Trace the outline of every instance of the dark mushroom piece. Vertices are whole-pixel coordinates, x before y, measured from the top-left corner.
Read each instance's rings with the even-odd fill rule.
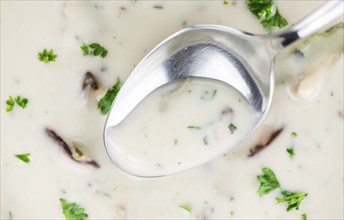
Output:
[[[99,88],[97,81],[93,73],[92,73],[88,71],[89,72],[86,72],[83,78],[82,83],[82,89],[83,91],[91,89],[96,90]]]
[[[78,147],[78,143],[76,142],[72,142],[72,145],[68,145],[54,130],[47,128],[45,128],[45,131],[49,138],[50,137],[73,161],[80,163],[88,164],[96,168],[100,168],[100,165],[92,158],[85,155],[82,150]]]
[[[249,152],[248,157],[252,157],[256,155],[256,154],[260,152],[270,145],[281,133],[284,129],[283,127],[280,128],[272,132],[269,136],[267,140],[262,143],[257,144],[255,147],[251,148]]]

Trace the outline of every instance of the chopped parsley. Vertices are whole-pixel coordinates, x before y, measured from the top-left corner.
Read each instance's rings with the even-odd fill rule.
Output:
[[[278,9],[276,9],[276,12],[274,16],[273,16],[269,19],[262,21],[261,24],[266,28],[272,27],[276,27],[280,28],[284,27],[288,25],[288,23],[284,17],[279,13]]]
[[[187,128],[192,129],[197,129],[198,130],[202,128],[200,126],[190,125],[188,126],[187,127]]]
[[[263,27],[268,28],[272,27],[276,27],[280,28],[284,27],[289,24],[288,23],[284,17],[280,14],[278,8],[273,4],[273,0],[246,0],[246,4],[248,8],[257,18],[261,23]],[[275,13],[273,14],[274,9]]]
[[[230,4],[229,3],[228,0],[223,0],[223,4],[226,5]]]
[[[28,99],[26,98],[22,98],[21,96],[17,96],[15,99],[15,102],[20,106],[23,108],[26,108],[28,103]]]
[[[267,194],[276,189],[280,187],[280,185],[275,175],[271,169],[267,168],[262,168],[263,175],[257,177],[260,182],[260,186],[257,192],[261,195],[260,196]],[[288,206],[286,211],[289,211],[293,209],[299,210],[299,207],[301,203],[308,194],[306,193],[300,192],[296,193],[285,190],[280,189],[282,197],[276,197],[276,202],[278,203],[287,202]],[[306,214],[302,214],[301,218],[306,220],[307,218]]]
[[[22,109],[26,108],[28,103],[28,99],[27,98],[23,98],[20,96],[16,96],[18,97],[14,98],[11,96],[10,95],[7,101],[6,99],[6,105],[7,103],[6,110],[8,112],[9,112],[13,110],[15,104],[19,105]]]
[[[66,220],[83,220],[87,219],[88,215],[88,214],[85,213],[85,209],[79,206],[78,204],[74,203],[68,203],[65,199],[61,198],[60,197],[61,206],[64,214],[66,218]]]
[[[158,5],[153,5],[153,8],[158,9],[163,9],[165,8],[161,5],[160,5],[156,4]]]
[[[298,136],[296,132],[292,131],[294,132],[291,132],[291,137],[297,137]]]
[[[266,168],[262,168],[263,175],[257,176],[258,180],[260,181],[260,185],[258,191],[256,192],[258,192],[260,196],[267,194],[276,189],[280,187],[280,184],[276,177],[274,173],[271,169],[264,167]]]
[[[184,20],[182,23],[182,27],[186,27],[188,25],[187,21]],[[190,89],[189,91],[191,92]]]
[[[293,159],[295,156],[294,148],[292,147],[288,148],[285,150],[288,152],[289,156],[289,157]]]
[[[190,205],[184,204],[182,205],[177,206],[180,208],[181,208],[190,213],[192,212],[192,209]]]
[[[289,211],[293,209],[299,210],[299,207],[304,198],[307,196],[307,193],[299,192],[301,193],[295,193],[288,191],[283,190],[281,193],[283,197],[279,198],[276,198],[277,203],[287,202],[288,204],[287,211]]]
[[[293,145],[292,147],[287,148],[286,150],[289,155],[289,156],[292,160],[295,156],[295,153]],[[298,136],[296,132],[294,131],[293,130],[290,134],[291,137],[294,138]]]
[[[231,135],[232,134],[237,130],[237,128],[232,122],[228,127],[230,131]]]
[[[25,153],[27,154],[16,154],[15,156],[19,159],[26,163],[29,163],[30,162],[30,158],[28,157],[32,154],[28,153]]]
[[[8,100],[6,102],[7,106],[6,107],[6,112],[8,112],[12,111],[14,106],[15,102],[12,96],[9,96]]]
[[[301,216],[301,220],[307,220],[307,214],[305,213],[304,212]]]
[[[120,78],[118,78],[116,83],[111,89],[107,90],[106,94],[104,95],[98,103],[98,107],[103,115],[106,115],[109,111],[111,107],[113,102],[121,88],[121,83],[119,79]]]
[[[107,56],[108,52],[105,48],[98,43],[92,43],[90,44],[85,44],[79,47],[83,51],[83,55],[86,56],[99,56],[103,58],[105,58]]]
[[[294,51],[292,52],[297,58],[301,58],[305,57],[304,53],[298,49],[294,49],[296,50],[292,50]]]
[[[40,62],[48,63],[51,62],[55,62],[57,57],[57,56],[58,55],[54,54],[54,50],[52,49],[49,50],[45,49],[44,50],[38,53],[38,58]]]
[[[204,91],[201,97],[202,100],[212,100],[215,96],[217,92],[216,88],[215,90],[209,91],[208,90]]]

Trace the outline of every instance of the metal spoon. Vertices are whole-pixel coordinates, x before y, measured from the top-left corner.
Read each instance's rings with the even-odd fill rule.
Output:
[[[111,138],[108,134],[109,128],[119,125],[140,102],[153,91],[166,84],[189,77],[199,77],[218,80],[227,83],[236,89],[247,99],[249,103],[260,115],[260,119],[247,135],[243,140],[257,128],[268,111],[272,98],[274,86],[274,58],[278,51],[298,40],[306,37],[318,30],[343,14],[343,1],[330,1],[312,14],[283,32],[268,36],[257,35],[218,25],[199,25],[186,28],[172,35],[157,46],[141,61],[128,78],[118,94],[112,106],[104,128],[104,140],[107,152],[114,163],[122,170],[133,175],[145,177],[151,177],[162,176],[180,172],[190,168],[181,166],[177,170],[171,171],[162,170],[157,172],[128,169],[126,155],[121,150],[121,146],[114,147],[110,144]],[[200,165],[214,159],[213,155],[205,161],[200,161],[195,165]],[[223,148],[223,153],[236,146],[228,146]]]

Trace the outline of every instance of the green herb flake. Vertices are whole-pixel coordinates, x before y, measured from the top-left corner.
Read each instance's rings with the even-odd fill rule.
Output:
[[[8,100],[6,100],[6,106],[7,104],[6,108],[6,112],[8,112],[12,111],[14,106],[15,102],[12,96],[9,96]]]
[[[85,44],[81,46],[80,45],[80,49],[84,52],[83,53],[84,56],[89,55],[91,55],[89,51],[89,46]]]
[[[301,216],[301,220],[307,220],[307,214],[305,213],[304,212]]]
[[[280,28],[284,27],[289,24],[288,23],[286,19],[280,14],[278,8],[276,7],[276,11],[274,15],[273,14],[273,9],[275,6],[273,3],[273,0],[246,0],[246,4],[249,10],[253,14],[254,14],[261,23],[263,27],[267,28],[276,27]]]
[[[116,84],[111,88],[112,89],[107,90],[106,94],[104,95],[98,103],[98,107],[103,115],[106,115],[109,111],[113,102],[121,88],[121,83],[118,77]]]
[[[201,94],[201,99],[204,100],[212,100],[215,96],[217,92],[216,88],[215,90],[209,91],[208,90],[204,91],[202,95]]]
[[[295,156],[295,152],[293,147],[289,147],[291,148],[287,148],[286,150],[289,155],[289,157],[293,159]]]
[[[26,108],[28,103],[28,99],[26,98],[22,98],[19,96],[18,95],[15,99],[15,102],[24,109],[25,108]]]
[[[181,27],[187,27],[188,25],[187,21],[184,20],[181,25],[183,26]],[[189,94],[191,92],[189,89]]]
[[[288,23],[284,17],[280,14],[278,10],[277,9],[275,15],[270,18],[270,19],[262,21],[261,23],[265,28],[274,27],[282,28],[288,25]]]
[[[181,208],[190,213],[192,212],[192,209],[190,205],[184,204],[182,205],[177,206],[180,208]]]
[[[9,211],[8,215],[8,219],[11,220],[13,220],[13,215],[11,211]]]
[[[9,98],[6,102],[7,105],[14,106],[15,102],[12,96],[9,96]]]
[[[38,53],[38,60],[41,62],[47,63],[51,62],[55,62],[57,57],[57,56],[58,55],[54,54],[54,50],[52,49],[49,50],[45,49],[44,50]]]
[[[28,157],[32,154],[28,153],[25,153],[27,154],[16,154],[15,156],[19,159],[26,163],[29,163],[30,162],[30,158]]]
[[[303,52],[298,49],[295,49],[295,51],[294,49],[292,53],[298,58],[304,58],[305,56]]]
[[[85,213],[85,209],[79,206],[78,204],[74,203],[68,203],[64,198],[60,198],[61,205],[64,216],[65,214],[66,220],[83,220],[87,219],[88,215],[88,214]]]
[[[296,132],[292,131],[294,132],[291,132],[291,137],[297,137],[298,136]]]
[[[258,192],[260,196],[265,195],[276,189],[280,187],[280,184],[276,177],[274,173],[271,169],[264,167],[266,168],[262,168],[263,175],[257,176],[258,180],[260,181],[260,185],[259,188],[257,192]]]
[[[163,9],[165,8],[161,5],[160,5],[156,4],[158,5],[153,5],[153,8],[158,9]]]
[[[27,107],[28,101],[28,99],[27,98],[23,98],[20,96],[15,97],[17,98],[13,98],[12,96],[8,96],[10,97],[6,100],[6,112],[11,112],[13,109],[15,105],[16,104],[22,107],[23,109]]]
[[[83,55],[86,56],[99,56],[103,58],[105,58],[107,56],[108,52],[105,48],[98,43],[92,43],[90,44],[85,44],[79,47],[83,51]]]
[[[226,5],[230,4],[229,3],[228,0],[223,0],[223,4]]]
[[[299,192],[301,193],[295,193],[283,190],[281,193],[283,197],[279,198],[276,198],[277,203],[287,202],[288,204],[287,211],[289,211],[293,209],[299,210],[299,207],[301,203],[305,198],[307,195],[307,193]]]
[[[237,130],[237,128],[232,122],[228,127],[230,131],[231,135],[232,134]]]
[[[188,125],[187,128],[192,129],[197,129],[198,130],[202,128],[199,126],[192,125]]]

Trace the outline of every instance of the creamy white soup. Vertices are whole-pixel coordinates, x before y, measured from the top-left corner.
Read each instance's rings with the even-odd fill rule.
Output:
[[[125,1],[1,1],[1,199],[0,219],[73,219],[78,211],[80,219],[344,219],[343,84],[343,17],[315,35],[282,51],[276,59],[275,88],[271,109],[260,127],[244,142],[208,163],[178,174],[156,178],[141,178],[130,175],[115,166],[104,147],[103,132],[106,116],[98,107],[98,103],[117,82],[123,83],[140,60],[155,46],[168,36],[184,27],[197,24],[219,24],[261,34],[269,33],[248,9],[244,1],[158,1],[131,0]],[[243,136],[257,115],[248,114],[251,110],[242,96],[222,83],[191,78],[182,83],[165,86],[152,94],[137,107],[121,125],[111,130],[115,140],[113,144],[123,150],[123,157],[134,170],[150,166],[155,173],[162,169],[177,169],[180,165],[192,167],[195,162],[192,151],[201,151],[203,156],[219,154],[217,147],[230,143]],[[276,1],[279,11],[291,25],[322,5],[323,1],[308,1]],[[45,49],[53,49],[52,53],[41,60],[47,59],[52,62],[40,62],[37,54]],[[96,42],[95,48],[79,48]]]
[[[257,124],[262,114],[255,111],[238,91],[224,83],[213,80],[208,80],[197,78],[189,78],[182,82],[176,82],[159,89],[148,97],[134,112],[119,125],[111,128],[108,132],[109,142],[108,150],[111,157],[126,171],[141,176],[157,176],[179,172],[198,165],[224,153],[237,145]]]

